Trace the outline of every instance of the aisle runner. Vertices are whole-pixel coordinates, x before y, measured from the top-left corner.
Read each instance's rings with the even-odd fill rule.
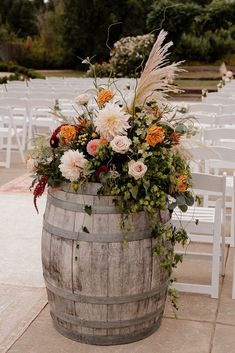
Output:
[[[46,295],[42,273],[40,249],[42,221],[46,198],[45,195],[38,200],[38,205],[40,213],[38,216],[33,205],[33,197],[28,191],[28,184],[29,180],[28,175],[18,178],[2,186],[0,190],[0,269],[0,352],[5,353],[14,342],[18,339],[47,303]]]
[[[28,173],[16,178],[9,182],[5,184],[0,187],[0,192],[12,192],[17,193],[26,192],[30,192],[29,188],[30,188],[32,182],[32,178]]]

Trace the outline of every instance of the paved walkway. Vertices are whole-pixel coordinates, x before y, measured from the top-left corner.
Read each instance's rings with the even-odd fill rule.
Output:
[[[0,353],[106,353],[110,352],[119,353],[235,353],[235,300],[231,299],[233,257],[233,249],[227,249],[226,275],[221,284],[221,291],[219,299],[212,299],[205,295],[181,294],[179,302],[179,312],[176,320],[169,304],[167,303],[163,321],[159,330],[147,339],[131,344],[121,346],[107,347],[92,346],[78,343],[65,338],[55,331],[50,318],[42,276],[40,256],[40,238],[43,209],[45,204],[45,196],[37,201],[41,211],[39,217],[33,208],[32,197],[28,192],[29,179],[25,175],[25,169],[16,163],[13,167],[15,172],[0,169],[0,274]],[[179,277],[184,276],[198,277],[202,282],[206,282],[209,277],[209,272],[206,265],[202,263],[196,265],[189,262],[183,266],[179,272]],[[13,182],[4,184],[14,178],[18,178]]]

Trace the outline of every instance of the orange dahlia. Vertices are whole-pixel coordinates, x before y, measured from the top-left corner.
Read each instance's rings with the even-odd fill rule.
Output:
[[[147,131],[146,141],[150,146],[154,147],[158,144],[162,142],[163,142],[164,138],[165,138],[165,134],[163,128],[160,127],[155,124],[151,126]]]
[[[110,101],[113,97],[113,92],[112,94],[111,90],[107,89],[103,89],[100,91],[99,92],[97,96],[97,102],[99,106],[103,106],[106,102]]]

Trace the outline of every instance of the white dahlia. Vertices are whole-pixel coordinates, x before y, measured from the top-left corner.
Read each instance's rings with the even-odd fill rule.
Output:
[[[85,165],[87,161],[84,157],[84,153],[77,151],[70,150],[65,152],[61,158],[61,163],[59,166],[59,168],[62,174],[67,180],[74,181],[80,178],[80,177],[83,172]]]
[[[130,115],[123,111],[119,106],[109,102],[110,103],[107,103],[105,107],[97,113],[97,115],[94,119],[94,123],[96,127],[97,132],[99,132],[102,138],[106,138],[109,142],[114,137],[117,135],[126,135],[127,133],[127,129],[131,127],[130,126],[128,122]]]

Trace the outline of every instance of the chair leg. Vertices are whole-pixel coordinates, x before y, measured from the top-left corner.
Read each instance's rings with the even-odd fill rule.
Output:
[[[234,258],[233,273],[233,278],[232,293],[232,299],[235,299],[235,252],[234,254]]]
[[[6,165],[5,163],[6,168],[10,168],[11,158],[11,146],[12,138],[10,134],[10,131],[9,134],[7,138],[6,151]]]
[[[212,273],[211,284],[212,288],[211,297],[214,298],[218,298],[219,292],[219,288],[220,268],[220,256],[221,250],[220,241],[220,237],[222,229],[221,221],[219,215],[221,215],[221,210],[222,204],[221,200],[216,201],[215,222],[213,241],[213,246],[212,267]]]

